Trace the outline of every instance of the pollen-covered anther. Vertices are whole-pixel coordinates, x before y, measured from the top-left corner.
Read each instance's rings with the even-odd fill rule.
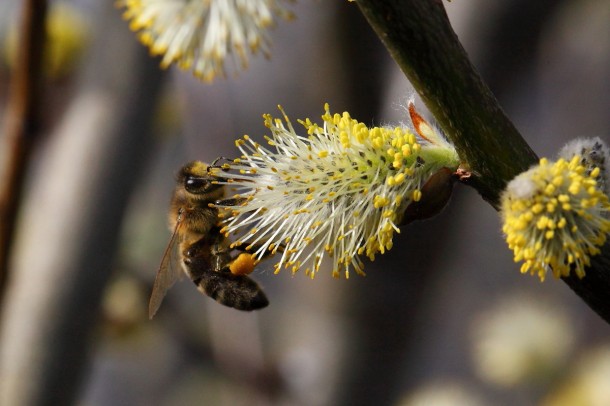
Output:
[[[412,191],[412,200],[415,202],[417,202],[421,200],[422,194],[421,190],[417,189]]]
[[[524,261],[520,271],[538,274],[540,279],[544,280],[548,270],[552,270],[554,277],[564,277],[573,272],[579,277],[585,276],[585,269],[590,263],[590,257],[599,253],[599,248],[605,243],[610,225],[609,215],[610,205],[607,195],[597,186],[596,177],[601,172],[592,168],[586,168],[581,164],[586,161],[580,154],[553,162],[543,158],[538,165],[518,176],[508,184],[502,196],[502,215],[504,223],[503,228],[509,248],[513,250],[515,262]]]

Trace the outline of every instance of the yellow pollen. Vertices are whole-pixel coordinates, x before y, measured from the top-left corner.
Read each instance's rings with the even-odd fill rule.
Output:
[[[421,201],[420,200],[422,196],[422,192],[419,190],[417,189],[412,192],[412,200],[415,202]]]

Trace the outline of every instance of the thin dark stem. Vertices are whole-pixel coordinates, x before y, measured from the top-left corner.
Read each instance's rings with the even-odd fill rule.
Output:
[[[6,147],[4,151],[5,155],[4,181],[0,183],[0,303],[3,296],[5,284],[8,277],[8,265],[10,250],[13,239],[24,177],[32,148],[34,138],[38,130],[42,81],[42,58],[45,36],[45,22],[47,7],[47,0],[25,0],[24,5],[19,38],[21,42],[18,48],[18,58],[13,68],[8,105],[6,110],[4,134]]]
[[[537,161],[536,155],[519,134],[469,60],[450,24],[441,0],[358,0],[357,4],[375,31],[448,136],[455,145],[460,155],[473,174],[469,182],[494,208],[498,209],[499,197],[507,182]],[[585,278],[581,279],[575,277],[563,278],[564,282],[606,321],[610,323],[610,297],[607,292],[610,287],[610,244],[606,244],[600,255],[594,258]]]

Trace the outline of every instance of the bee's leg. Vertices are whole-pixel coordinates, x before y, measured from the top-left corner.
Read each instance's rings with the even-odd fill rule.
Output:
[[[230,198],[218,200],[213,204],[215,205],[230,206],[238,206],[245,202],[246,202],[247,199],[243,197],[237,197],[239,198],[232,197],[234,198]]]
[[[218,162],[222,160],[229,161],[227,162],[231,163],[235,161],[235,159],[228,158],[223,156],[219,156],[213,161],[211,165],[208,166],[208,173],[210,169],[215,168],[221,169],[224,171],[228,171],[230,167],[226,167],[225,165],[218,165]]]
[[[216,238],[208,236],[200,239],[193,243],[188,245],[183,251],[183,260],[187,273],[193,280],[199,277],[203,274],[212,271],[217,272],[224,271],[228,266],[232,260],[228,243],[224,238],[220,238],[221,235],[217,234],[219,238]]]
[[[247,253],[256,251],[262,248],[263,244],[255,243],[257,244],[253,244],[247,245],[246,244],[238,245],[233,246],[232,249]],[[263,252],[261,259],[265,259],[274,255],[278,252],[282,253],[285,249],[285,246],[281,244],[277,246],[277,249],[270,250],[268,249]]]
[[[231,263],[233,259],[230,254],[230,249],[227,244],[222,242],[218,242],[211,247],[211,269],[216,272],[230,272],[228,269],[229,264]]]

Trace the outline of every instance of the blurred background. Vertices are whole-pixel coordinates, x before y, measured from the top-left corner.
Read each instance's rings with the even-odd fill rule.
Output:
[[[27,172],[3,302],[0,338],[0,405],[68,404],[89,405],[432,405],[610,405],[610,328],[564,284],[551,278],[542,284],[536,277],[521,275],[503,241],[497,213],[471,189],[456,185],[451,203],[438,217],[404,227],[389,253],[366,265],[367,276],[336,280],[323,271],[312,281],[303,274],[273,273],[272,262],[260,265],[253,277],[263,286],[272,304],[261,312],[243,313],[224,307],[201,295],[186,279],[173,286],[153,321],[147,318],[147,304],[154,277],[169,237],[166,218],[176,170],[188,160],[210,161],[219,156],[235,156],[234,140],[245,134],[260,140],[267,132],[261,114],[277,114],[280,103],[293,121],[308,117],[318,122],[326,101],[335,112],[347,111],[361,122],[374,125],[407,121],[406,100],[414,92],[352,2],[300,0],[289,7],[296,15],[294,22],[280,21],[272,33],[272,58],[254,56],[248,70],[207,85],[174,67],[162,72],[133,34],[112,1],[75,0],[49,2],[49,18],[56,23],[51,39],[58,44],[53,57],[46,60],[40,131]],[[459,1],[444,2],[453,26],[470,57],[526,140],[540,156],[552,157],[571,138],[597,135],[610,142],[610,2],[590,0]],[[0,6],[0,120],[5,120],[15,39],[22,1],[4,0]]]

